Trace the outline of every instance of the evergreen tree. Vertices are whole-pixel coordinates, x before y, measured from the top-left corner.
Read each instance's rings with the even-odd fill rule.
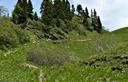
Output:
[[[32,5],[31,0],[28,1],[28,4],[27,1],[28,0],[18,0],[16,5],[12,14],[12,21],[17,24],[25,23],[24,22],[28,19],[26,18],[31,18],[32,20],[33,16],[32,17],[33,10],[32,12],[33,8]]]
[[[42,22],[45,22],[43,23],[47,25],[51,24],[52,19],[53,17],[53,13],[52,8],[53,10],[53,5],[51,0],[43,0],[42,4],[41,5],[41,9],[40,7],[41,11],[41,16]]]
[[[90,19],[87,7],[85,9],[85,13],[83,9],[83,18],[84,16],[83,23],[84,27],[88,30],[92,32],[93,30],[92,28],[91,30]]]
[[[38,21],[38,16],[36,11],[34,14],[34,20]]]
[[[96,20],[97,18],[97,13],[95,9],[94,10],[94,16]]]
[[[102,29],[102,25],[99,15],[97,21],[98,21],[97,24],[98,22],[98,27],[97,32],[100,33],[101,33]]]
[[[78,15],[82,14],[82,10],[83,10],[81,5],[79,5],[81,4],[77,5],[77,9]]]
[[[65,8],[65,2],[66,4],[65,0],[61,1],[62,0],[54,0],[54,18],[57,19],[63,19],[64,21],[65,14],[65,10],[64,12]]]
[[[70,4],[68,0],[66,0],[66,10],[65,15],[66,13],[66,19],[68,20],[72,19],[72,13],[70,9]]]
[[[91,19],[94,15],[92,9],[91,10]]]
[[[89,17],[89,14],[87,6],[85,9],[86,17]]]
[[[12,13],[12,21],[17,24],[20,24],[25,22],[26,20],[26,13],[24,8],[26,7],[23,8],[23,1],[19,0],[18,0],[16,5]]]
[[[91,9],[91,15],[92,25],[95,31],[97,28],[97,13],[95,9],[94,10],[93,12]]]
[[[72,6],[72,14],[74,17],[75,9],[74,5],[72,5]]]
[[[22,0],[21,4],[20,5],[22,9],[22,10],[24,13],[25,15],[27,11],[27,5],[28,7],[27,2],[27,0]]]
[[[32,16],[33,12],[33,6],[31,0],[29,0],[27,4],[27,14],[28,18],[33,19],[33,14]]]
[[[22,0],[18,0],[18,2],[16,3],[21,3]]]

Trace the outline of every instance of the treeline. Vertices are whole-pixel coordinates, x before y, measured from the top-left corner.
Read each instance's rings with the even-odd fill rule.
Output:
[[[41,17],[39,18],[36,12],[33,12],[33,6],[31,0],[18,0],[16,5],[12,13],[12,21],[16,24],[21,24],[27,21],[27,19],[30,19],[35,21],[39,21],[46,25],[47,26],[52,26],[50,28],[51,29],[55,27],[59,27],[57,28],[61,27],[60,21],[61,22],[65,22],[63,23],[67,26],[61,30],[65,31],[64,32],[68,33],[70,28],[68,28],[69,26],[68,22],[73,20],[73,17],[77,17],[76,16],[81,18],[82,22],[81,24],[85,27],[85,29],[89,30],[90,31],[94,31],[94,30],[98,32],[99,33],[101,33],[102,29],[102,24],[99,16],[97,16],[97,13],[95,9],[93,10],[91,10],[91,15],[89,15],[89,12],[87,6],[84,10],[80,4],[78,5],[77,6],[75,10],[75,6],[70,4],[71,3],[67,0],[43,0],[41,5],[40,10]],[[49,32],[49,27],[47,28],[46,26],[45,31],[48,33]],[[76,14],[77,13],[79,14]]]

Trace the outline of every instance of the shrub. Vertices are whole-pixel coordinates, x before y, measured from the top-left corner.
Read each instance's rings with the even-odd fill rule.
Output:
[[[63,51],[59,50],[44,46],[38,46],[34,48],[33,48],[28,51],[27,60],[39,65],[46,66],[59,65],[63,64],[67,62],[73,62],[74,60],[72,56],[70,55],[68,55],[70,54]]]
[[[42,31],[45,27],[45,26],[42,22],[29,19],[27,21],[27,28],[40,30]]]
[[[28,42],[29,40],[29,38],[27,34],[24,30],[20,29],[20,27],[19,27],[8,20],[9,19],[0,18],[0,20],[3,20],[1,21],[0,22],[1,26],[0,24],[0,48],[2,49],[15,47],[18,45],[16,44]]]
[[[16,46],[16,45],[18,42],[18,38],[15,33],[15,31],[11,28],[13,28],[13,24],[7,21],[4,22],[6,23],[1,23],[0,28],[0,44],[1,48],[6,47],[12,47]]]
[[[30,38],[27,32],[25,32],[27,31],[20,28],[14,28],[15,31],[17,36],[19,39],[19,43],[23,44],[30,41]]]
[[[71,31],[75,31],[79,33],[81,35],[86,35],[86,30],[83,24],[82,23],[82,18],[75,16],[75,18],[74,16],[72,20],[67,22],[68,29]]]

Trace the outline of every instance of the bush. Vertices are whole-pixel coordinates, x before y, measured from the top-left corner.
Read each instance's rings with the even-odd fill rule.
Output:
[[[42,22],[29,19],[27,21],[27,28],[40,30],[41,32],[45,27],[45,26]]]
[[[74,60],[72,56],[70,55],[68,55],[70,54],[63,51],[59,50],[44,46],[45,47],[41,46],[36,46],[38,47],[33,48],[28,51],[27,60],[39,65],[45,66],[60,65],[61,65],[67,62],[73,62]]]
[[[19,43],[23,44],[30,41],[30,38],[27,32],[25,32],[27,31],[20,28],[14,28],[15,31],[17,36],[19,39]]]
[[[0,44],[1,48],[6,47],[10,47],[8,48],[13,47],[17,46],[15,45],[18,44],[18,38],[15,33],[15,31],[11,28],[13,28],[13,24],[7,21],[4,22],[6,23],[1,23],[0,28]]]
[[[71,31],[75,31],[79,33],[81,35],[86,35],[86,30],[83,24],[82,23],[82,18],[75,16],[74,16],[72,20],[67,22],[68,29]]]
[[[20,27],[19,27],[8,20],[3,18],[0,18],[0,20],[3,20],[1,21],[0,22],[1,26],[0,24],[0,48],[2,49],[15,47],[18,45],[16,44],[28,42],[29,40],[29,38],[27,34],[24,30],[20,29]]]

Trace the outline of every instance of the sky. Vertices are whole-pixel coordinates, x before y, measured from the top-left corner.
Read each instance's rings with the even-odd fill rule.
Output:
[[[95,8],[96,9],[98,14],[101,18],[102,23],[106,30],[107,29],[111,31],[118,29],[122,27],[124,27],[128,26],[128,8],[127,3],[128,5],[128,0],[69,0],[72,5],[73,3],[76,7],[77,4],[81,4],[83,7],[84,9],[87,6],[89,10],[90,12],[90,10]],[[5,9],[6,7],[9,11],[10,14],[14,8],[15,4],[16,4],[17,0],[0,0],[0,5],[5,6]],[[39,15],[39,13],[40,5],[42,1],[43,0],[32,0],[33,5],[34,7],[34,11],[37,11]]]

